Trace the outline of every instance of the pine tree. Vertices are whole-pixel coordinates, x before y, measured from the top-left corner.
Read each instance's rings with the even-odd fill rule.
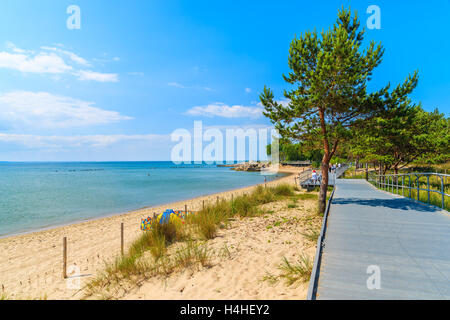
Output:
[[[320,142],[324,152],[322,160],[322,179],[319,197],[319,212],[325,212],[329,164],[339,145],[351,137],[351,129],[357,124],[376,116],[388,107],[394,105],[395,98],[402,98],[415,87],[417,80],[417,73],[407,79],[404,85],[398,87],[395,94],[388,94],[389,85],[373,93],[367,93],[367,83],[371,80],[372,72],[381,62],[384,51],[381,45],[372,41],[366,49],[361,48],[365,29],[360,30],[360,25],[356,12],[353,18],[350,10],[339,10],[337,21],[332,28],[319,34],[315,31],[302,34],[291,42],[288,61],[290,71],[288,75],[283,75],[285,81],[294,87],[290,90],[285,90],[284,95],[289,101],[288,105],[277,102],[272,91],[265,86],[259,98],[265,109],[264,113],[275,125],[282,137],[301,141]]]

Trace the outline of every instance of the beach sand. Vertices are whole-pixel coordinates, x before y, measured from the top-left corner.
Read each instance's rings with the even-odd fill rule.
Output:
[[[132,290],[121,298],[128,299],[305,299],[307,283],[297,286],[288,286],[281,281],[274,284],[261,280],[269,273],[276,273],[283,257],[294,262],[303,251],[313,259],[315,252],[315,244],[304,239],[301,233],[305,227],[298,218],[310,214],[314,210],[312,201],[306,201],[297,208],[289,209],[284,203],[266,204],[273,206],[274,214],[269,217],[246,218],[232,223],[231,227],[220,231],[218,237],[209,241],[207,245],[217,253],[226,246],[229,252],[226,257],[215,257],[211,267],[195,271],[187,270],[164,279],[155,278]],[[84,222],[32,233],[0,239],[0,293],[10,299],[78,299],[83,297],[83,291],[73,289],[80,282],[82,286],[104,269],[106,263],[112,262],[120,253],[120,225],[124,222],[125,249],[142,233],[139,228],[141,219],[168,208],[183,210],[186,203],[188,210],[200,210],[204,202],[215,202],[217,197],[231,199],[232,194],[236,195],[251,191],[255,186],[243,188],[155,207],[142,209],[128,213]],[[67,265],[69,270],[74,269],[80,271],[80,276],[63,279],[62,275],[63,255],[62,245],[64,237],[67,237]],[[282,183],[294,183],[294,176],[290,175],[266,184],[271,185]],[[283,168],[283,172],[294,173],[301,172],[302,168]],[[282,218],[286,222],[277,227],[266,228]]]

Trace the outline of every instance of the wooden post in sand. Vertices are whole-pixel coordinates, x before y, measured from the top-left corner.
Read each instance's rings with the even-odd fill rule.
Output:
[[[124,253],[124,225],[125,224],[121,223],[121,254],[123,257]]]
[[[65,237],[63,237],[63,277],[64,279],[67,278],[67,238]]]
[[[216,201],[217,205],[219,202],[219,196],[217,196]]]
[[[205,207],[205,200],[203,200],[202,203],[202,209],[206,208]]]
[[[185,213],[187,216],[187,205],[185,203]]]
[[[231,194],[231,202],[234,202],[234,194]]]

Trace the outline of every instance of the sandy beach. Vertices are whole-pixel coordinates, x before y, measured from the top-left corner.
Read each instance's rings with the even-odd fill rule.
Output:
[[[120,254],[120,225],[124,222],[125,249],[142,233],[139,228],[141,219],[168,208],[183,210],[185,205],[191,210],[200,210],[204,202],[215,202],[217,197],[230,199],[232,194],[236,195],[251,191],[255,186],[239,189],[135,211],[127,213],[27,234],[0,239],[0,293],[11,299],[80,299],[83,295],[82,291],[72,289],[70,284],[80,280],[82,286]],[[273,284],[261,280],[265,275],[276,270],[283,257],[294,259],[302,251],[313,257],[316,247],[301,236],[302,226],[300,217],[313,211],[313,204],[306,202],[298,208],[285,210],[285,204],[276,203],[275,214],[268,218],[258,217],[235,221],[230,228],[221,231],[218,237],[209,241],[208,245],[217,251],[225,245],[230,248],[228,256],[215,259],[212,267],[195,272],[189,271],[174,275],[167,279],[153,279],[125,295],[123,299],[305,299],[307,283],[301,288],[294,286],[290,287],[280,282]],[[62,245],[64,236],[67,238],[68,250],[67,266],[80,270],[80,276],[75,278],[62,279]],[[283,212],[282,217],[286,221],[294,221],[277,228],[268,228],[267,224],[272,224],[281,218],[279,212]],[[267,184],[294,183],[294,176],[290,175]],[[283,168],[284,172],[293,173],[302,172],[303,168]]]

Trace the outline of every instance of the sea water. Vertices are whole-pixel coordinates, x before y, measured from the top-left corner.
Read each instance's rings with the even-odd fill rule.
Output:
[[[0,236],[32,231],[54,226],[125,212],[149,206],[153,206],[256,184],[264,182],[264,176],[257,172],[239,172],[215,165],[176,165],[171,162],[123,162],[39,163],[0,163]]]

